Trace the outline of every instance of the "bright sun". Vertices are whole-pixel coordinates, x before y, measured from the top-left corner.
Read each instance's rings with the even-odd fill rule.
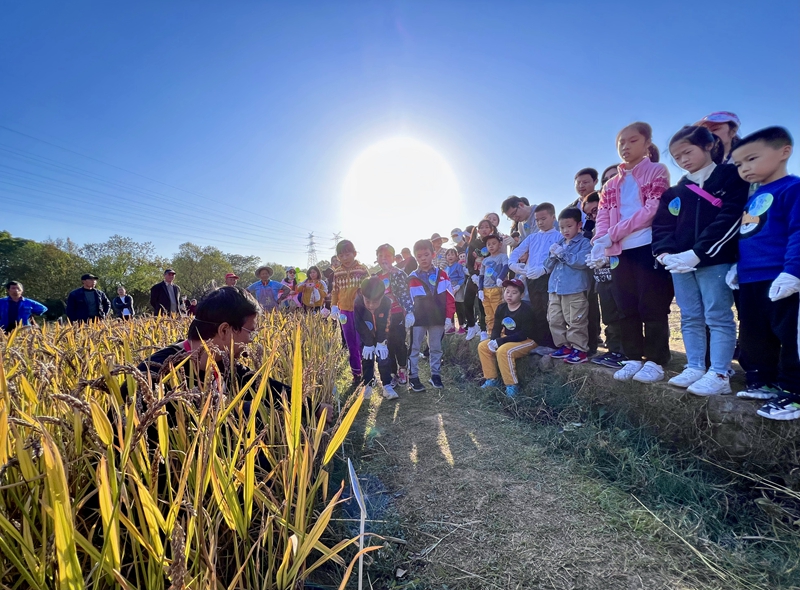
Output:
[[[427,238],[435,231],[448,238],[450,230],[461,223],[461,196],[455,174],[444,158],[428,145],[407,137],[396,137],[374,144],[359,155],[351,166],[344,183],[342,196],[343,208],[341,218],[344,237],[353,241],[360,253],[359,259],[366,264],[372,263],[376,246],[387,242],[393,245],[398,253],[402,247],[412,247],[415,240]]]

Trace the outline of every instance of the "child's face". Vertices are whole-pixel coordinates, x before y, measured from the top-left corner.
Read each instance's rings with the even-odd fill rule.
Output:
[[[520,302],[522,297],[522,293],[515,287],[509,286],[504,289],[503,297],[505,302],[510,305],[514,305]]]
[[[481,237],[485,237],[491,234],[493,230],[491,223],[487,221],[482,221],[478,227],[478,233]]]
[[[712,160],[710,153],[706,150],[685,140],[680,140],[671,145],[669,149],[672,156],[680,167],[690,173],[694,173],[711,164]]]
[[[590,174],[582,174],[575,178],[575,188],[580,197],[584,198],[594,191],[596,183],[592,178]]]
[[[343,266],[348,267],[352,264],[355,259],[357,253],[353,249],[349,249],[339,253],[339,260]]]
[[[383,300],[383,296],[377,299],[367,299],[365,296],[364,300],[365,306],[369,311],[373,312],[377,310]]]
[[[458,260],[458,256],[456,252],[448,252],[446,255],[446,261],[448,265],[452,265],[453,264]]]
[[[559,226],[560,232],[565,239],[570,240],[574,238],[579,232],[581,227],[581,223],[573,219],[560,219],[559,222]]]
[[[338,256],[335,256],[331,257],[331,267],[335,269],[339,267],[341,264],[340,260]]]
[[[428,270],[431,268],[432,264],[433,253],[426,248],[424,248],[419,250],[415,250],[414,254],[417,260],[419,267],[423,270]]]
[[[625,163],[637,163],[648,155],[648,150],[651,144],[641,133],[634,128],[628,128],[621,132],[618,139],[618,152]]]
[[[383,249],[377,255],[377,261],[379,266],[384,270],[388,270],[391,266],[394,258],[389,250]]]
[[[487,241],[486,246],[488,250],[490,255],[495,255],[500,252],[501,244],[496,238],[492,238]]]
[[[553,228],[555,220],[555,216],[548,211],[540,211],[535,213],[534,217],[536,222],[536,224],[540,231],[548,231]]]
[[[792,152],[792,147],[788,145],[777,149],[762,141],[756,141],[735,149],[732,152],[734,163],[738,168],[739,174],[742,179],[750,183],[759,183],[763,184],[775,180],[773,177],[784,167]]]
[[[583,210],[588,220],[595,220],[597,215],[597,211],[599,207],[599,202],[595,201],[596,202],[588,202],[584,204]]]

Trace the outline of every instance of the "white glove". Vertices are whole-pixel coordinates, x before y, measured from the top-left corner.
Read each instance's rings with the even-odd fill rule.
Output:
[[[480,278],[481,277],[477,274],[473,275],[471,275],[471,279],[476,286],[479,286]]]
[[[314,288],[311,293],[310,300],[310,302],[312,305],[320,301],[321,297],[321,295],[318,289]]]
[[[490,340],[487,345],[490,351],[495,352],[496,352],[498,348],[498,344],[496,340]]]
[[[507,247],[513,245],[514,243],[514,238],[509,236],[507,236],[502,239],[502,245]]]
[[[366,360],[370,360],[374,358],[375,352],[375,347],[373,346],[368,346],[370,347],[365,346],[362,350],[362,358]]]
[[[378,359],[383,360],[387,359],[389,354],[388,349],[386,342],[381,342],[376,345],[375,349],[375,353]]]
[[[591,260],[597,261],[605,256],[605,251],[606,247],[601,244],[595,244],[592,248],[590,254]]]
[[[444,323],[445,330],[449,330],[453,328],[453,324],[452,319],[448,318],[445,319],[445,325]]]
[[[339,320],[340,315],[340,311],[338,307],[339,306],[333,305],[331,308],[330,313],[330,317],[335,320]]]
[[[496,283],[497,287],[502,287],[504,281],[501,279],[497,279]]]
[[[531,280],[535,280],[546,274],[546,269],[542,266],[535,267],[530,265],[526,274],[527,278]]]
[[[594,245],[601,245],[605,248],[611,247],[613,242],[612,241],[609,234],[607,234],[599,238],[596,238],[593,242]]]
[[[481,302],[485,301],[484,300],[484,292],[483,290],[479,290],[478,293],[478,297]]]
[[[511,263],[508,268],[519,275],[526,275],[527,271],[527,267],[525,263]]]
[[[774,302],[800,292],[800,279],[788,273],[780,273],[777,278],[773,281],[768,293],[770,300]]]
[[[700,262],[700,258],[695,254],[693,250],[686,250],[688,251],[673,255],[668,255],[664,257],[664,263],[668,271],[675,273],[683,273],[692,271]]]
[[[406,314],[405,319],[405,326],[407,327],[411,327],[414,325],[415,321],[415,317],[413,312],[410,312]]]
[[[669,256],[670,255],[666,253],[662,253],[656,257],[656,259],[660,264],[665,265],[667,264],[665,260],[667,256]]]
[[[557,257],[564,253],[565,248],[561,245],[557,243],[555,243],[550,246],[549,252],[553,255]]]
[[[737,264],[733,264],[733,265],[726,275],[725,280],[726,284],[733,290],[738,290],[739,288],[738,269]]]
[[[326,318],[330,316],[331,312],[328,308],[323,308],[320,313],[323,318]]]

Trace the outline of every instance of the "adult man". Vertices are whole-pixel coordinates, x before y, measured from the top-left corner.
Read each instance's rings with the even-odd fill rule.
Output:
[[[574,178],[574,185],[579,197],[569,206],[580,209],[583,214],[583,203],[585,203],[588,196],[596,192],[595,188],[598,180],[598,171],[592,168],[583,168],[577,172]],[[584,213],[582,216],[583,234],[588,239],[592,238],[595,224],[594,220],[588,218]]]
[[[164,271],[163,281],[154,285],[150,291],[150,304],[156,315],[182,315],[185,311],[183,307],[180,288],[174,283],[176,273],[173,269],[169,268]]]
[[[433,265],[440,269],[444,269],[447,267],[446,256],[446,250],[443,246],[446,240],[438,233],[433,233],[430,239],[434,249],[434,256]]]
[[[271,280],[271,276],[275,273],[270,266],[261,266],[255,271],[255,275],[259,280],[247,287],[247,291],[255,295],[256,299],[261,306],[263,310],[269,312],[275,310],[281,302],[291,294],[291,290],[288,286],[276,281]]]
[[[129,320],[133,318],[134,312],[132,296],[128,295],[124,287],[120,286],[117,290],[117,296],[112,301],[112,307],[116,317],[125,320]]]
[[[535,211],[536,205],[529,205],[526,199],[512,195],[503,201],[501,208],[502,212],[511,220],[517,222],[516,229],[520,234],[521,241],[529,235],[539,231],[536,224],[535,217]]]
[[[111,309],[111,305],[110,301],[104,292],[96,288],[98,276],[88,273],[81,276],[82,287],[74,290],[68,294],[66,309],[66,315],[71,322],[85,322],[97,319],[104,319]]]
[[[401,250],[401,254],[404,260],[404,265],[401,267],[397,266],[407,274],[409,274],[418,268],[418,264],[416,259],[412,255],[410,249],[406,247]]]
[[[10,333],[17,325],[28,326],[30,323],[30,315],[42,315],[47,311],[47,307],[37,301],[22,297],[23,285],[17,281],[9,281],[5,286],[9,296],[0,299],[0,330]]]
[[[237,282],[239,278],[235,273],[227,273],[225,276],[225,282],[226,286],[236,286]]]

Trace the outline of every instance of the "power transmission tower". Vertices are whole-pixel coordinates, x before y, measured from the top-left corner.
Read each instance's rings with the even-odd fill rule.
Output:
[[[333,236],[332,240],[334,241],[334,245],[333,249],[335,250],[338,245],[339,241],[341,241],[341,232],[338,232],[333,234]]]
[[[315,243],[314,233],[312,232],[308,234],[307,254],[308,253],[308,261],[307,267],[313,266],[317,264],[317,257]]]

